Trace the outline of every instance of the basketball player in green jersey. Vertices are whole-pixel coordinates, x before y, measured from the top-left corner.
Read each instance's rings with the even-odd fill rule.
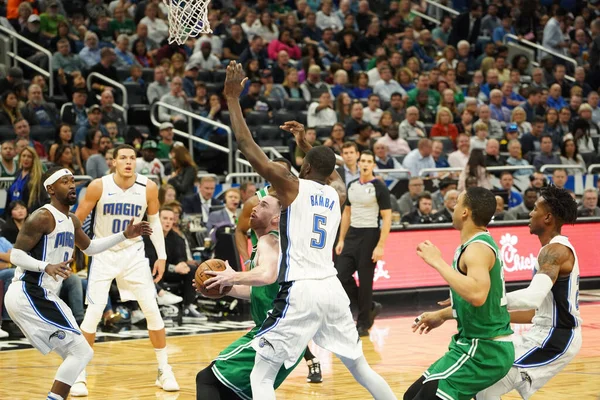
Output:
[[[455,400],[470,400],[480,391],[494,384],[506,375],[514,362],[514,347],[510,337],[512,333],[506,298],[503,269],[498,247],[486,228],[495,212],[496,204],[495,198],[490,190],[474,186],[460,195],[453,214],[453,226],[460,231],[461,244],[455,252],[452,267],[445,262],[439,249],[427,240],[417,246],[417,253],[425,262],[438,271],[449,284],[451,306],[436,312],[422,314],[413,323],[413,332],[426,333],[450,319],[457,319],[458,333],[452,337],[448,352],[431,366],[404,394],[404,400],[432,399]]]
[[[228,295],[243,299],[251,299],[251,314],[256,326],[221,352],[211,365],[198,373],[196,378],[197,400],[227,400],[252,399],[252,392],[250,382],[250,374],[254,366],[256,352],[250,344],[266,317],[279,290],[277,281],[279,250],[279,237],[278,230],[280,210],[280,203],[274,196],[265,195],[254,208],[250,217],[250,225],[257,238],[257,242],[250,258],[247,272],[236,272],[230,266],[224,271],[215,273],[207,272],[207,274],[215,276],[204,283],[208,288],[234,286]],[[277,388],[293,370],[297,364],[288,369],[282,367],[275,382]]]

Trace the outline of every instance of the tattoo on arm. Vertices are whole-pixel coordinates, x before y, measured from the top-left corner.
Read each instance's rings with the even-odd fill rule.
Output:
[[[538,258],[538,263],[540,267],[539,273],[547,274],[554,283],[559,275],[561,265],[565,259],[566,254],[565,253],[566,247],[561,245],[549,245],[541,252]]]

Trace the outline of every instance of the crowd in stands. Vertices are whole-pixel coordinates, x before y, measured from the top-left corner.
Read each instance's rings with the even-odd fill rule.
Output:
[[[292,118],[305,124],[309,143],[328,146],[345,161],[338,170],[346,183],[358,178],[357,160],[362,150],[373,150],[381,178],[408,180],[407,191],[391,202],[404,224],[449,222],[459,191],[474,185],[499,191],[497,220],[525,219],[548,177],[556,186],[564,186],[569,176],[585,173],[589,165],[600,162],[600,3],[509,0],[490,0],[486,2],[439,0],[460,13],[454,16],[421,0],[295,0],[280,1],[212,0],[207,14],[213,33],[189,39],[181,46],[168,44],[168,8],[161,0],[79,0],[7,1],[2,24],[53,53],[51,63],[55,89],[51,94],[48,78],[24,64],[0,70],[0,124],[1,152],[0,177],[13,177],[15,182],[1,183],[8,193],[2,248],[4,255],[25,217],[48,199],[40,181],[45,166],[53,163],[94,179],[111,172],[114,147],[124,142],[138,148],[137,173],[155,176],[161,187],[161,221],[171,248],[167,282],[189,282],[197,265],[190,251],[194,239],[179,221],[186,215],[197,215],[208,231],[236,224],[240,207],[257,189],[247,181],[240,189],[227,190],[218,201],[214,196],[217,180],[207,175],[197,178],[199,169],[223,176],[228,167],[224,155],[197,141],[192,150],[173,130],[180,130],[219,145],[228,144],[225,130],[190,118],[189,112],[228,125],[229,114],[221,93],[225,77],[224,68],[231,59],[242,64],[249,79],[240,101],[246,120],[259,144],[289,151],[289,161],[297,168],[305,155],[277,126]],[[20,40],[17,54],[43,69],[51,66],[46,54]],[[597,189],[588,188],[581,199],[580,216],[600,216]],[[539,43],[551,51],[532,58],[512,46],[515,36]],[[122,92],[108,82],[92,76],[88,87],[87,78],[92,71],[126,85],[129,103],[124,105]],[[181,298],[189,317],[196,316],[192,293],[184,291]],[[159,101],[169,106],[157,106],[158,128],[150,124],[150,105]],[[160,298],[165,305],[173,301],[169,291],[159,285]],[[456,172],[440,175],[422,170],[452,167]],[[514,183],[529,175],[528,188]],[[0,265],[0,280],[7,274],[6,263]],[[431,192],[424,189],[430,181],[436,183]],[[575,59],[575,65],[556,55]],[[108,321],[114,311],[106,309]]]

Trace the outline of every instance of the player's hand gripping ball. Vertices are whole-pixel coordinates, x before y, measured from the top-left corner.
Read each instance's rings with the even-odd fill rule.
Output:
[[[213,277],[205,273],[208,271],[224,271],[226,268],[226,264],[223,260],[217,259],[212,259],[204,262],[197,268],[195,275],[195,281],[197,290],[205,297],[213,299],[218,299],[223,297],[231,291],[232,286],[223,287],[222,292],[220,287],[215,287],[208,290],[203,282]]]

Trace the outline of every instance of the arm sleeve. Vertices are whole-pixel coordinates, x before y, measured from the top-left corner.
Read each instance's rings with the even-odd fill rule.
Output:
[[[44,271],[46,266],[50,264],[47,262],[38,260],[34,258],[29,255],[24,251],[19,249],[13,248],[10,255],[10,261],[12,264],[29,271],[38,272]]]
[[[126,239],[123,232],[121,232],[104,238],[100,238],[92,240],[87,248],[82,250],[83,253],[89,256],[95,255],[111,248]]]
[[[530,310],[539,308],[543,301],[550,291],[552,289],[553,283],[550,277],[543,273],[537,273],[533,278],[529,286],[525,289],[515,291],[507,294],[507,305],[509,310]]]
[[[387,187],[382,181],[376,180],[375,184],[376,196],[378,204],[380,210],[387,210],[391,209],[390,193]]]
[[[152,230],[152,234],[150,235],[150,239],[153,244],[157,254],[158,259],[162,260],[166,260],[166,253],[164,236],[158,213],[153,215],[148,215],[148,221]]]

